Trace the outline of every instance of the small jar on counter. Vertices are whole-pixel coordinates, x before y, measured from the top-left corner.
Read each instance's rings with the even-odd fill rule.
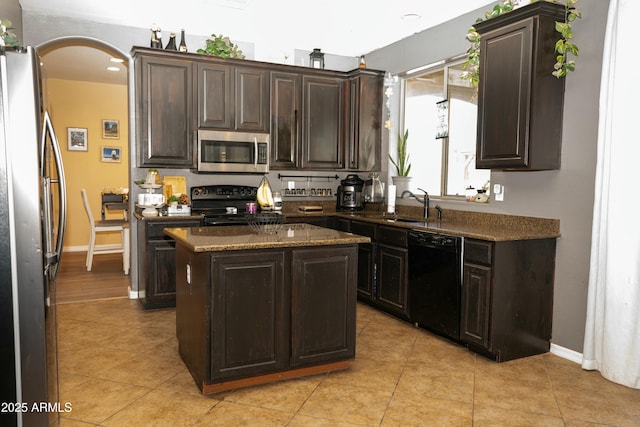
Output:
[[[283,207],[283,203],[282,196],[280,192],[273,192],[272,197],[273,197],[274,205],[273,209],[276,211],[280,211]]]

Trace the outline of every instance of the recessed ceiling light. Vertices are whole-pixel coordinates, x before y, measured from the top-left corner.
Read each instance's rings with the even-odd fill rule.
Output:
[[[105,68],[109,71],[116,72],[116,71],[120,71],[120,67],[110,66]]]
[[[409,21],[415,21],[421,19],[421,15],[414,13],[407,13],[401,17],[402,20]]]
[[[119,58],[111,57],[110,60],[112,62],[119,63],[123,63],[124,61],[123,59]]]

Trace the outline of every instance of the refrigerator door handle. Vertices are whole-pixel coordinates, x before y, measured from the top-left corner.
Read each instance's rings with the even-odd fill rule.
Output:
[[[66,183],[60,146],[57,139],[49,113],[45,110],[43,120],[43,126],[41,146],[41,168],[44,180],[43,191],[45,215],[46,238],[49,242],[53,234],[52,225],[50,219],[53,214],[53,206],[51,205],[52,195],[51,183],[58,183],[58,189],[57,193],[59,210],[55,248],[48,244],[45,260],[49,263],[48,268],[51,279],[55,279],[62,254],[64,237],[66,228],[67,210]],[[51,172],[47,172],[47,151],[46,146],[47,134],[51,142],[51,147],[56,169],[55,177],[51,177]]]

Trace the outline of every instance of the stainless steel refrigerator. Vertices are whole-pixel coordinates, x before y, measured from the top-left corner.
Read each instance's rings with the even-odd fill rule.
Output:
[[[32,48],[0,51],[0,278],[0,405],[0,425],[35,426],[56,424],[65,403],[59,401],[58,384],[56,305],[56,276],[61,255],[66,221],[66,191],[60,150],[49,115],[42,107],[38,57]]]

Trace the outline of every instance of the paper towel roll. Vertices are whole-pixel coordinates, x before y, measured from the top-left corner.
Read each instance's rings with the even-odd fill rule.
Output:
[[[395,208],[396,190],[396,186],[390,183],[387,187],[387,213],[395,213]]]

